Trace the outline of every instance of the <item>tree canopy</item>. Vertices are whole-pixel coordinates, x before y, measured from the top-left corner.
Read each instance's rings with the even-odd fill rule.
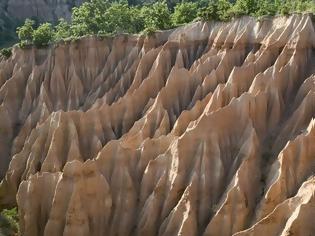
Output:
[[[72,8],[72,14],[71,21],[67,22],[63,19],[59,19],[58,23],[54,26],[50,23],[43,23],[36,27],[34,20],[26,19],[23,25],[17,28],[17,34],[20,41],[20,46],[32,44],[39,46],[46,46],[50,43],[71,37],[80,37],[85,35],[98,34],[132,33],[147,32],[151,32],[168,29],[191,22],[197,19],[205,21],[218,20],[223,21],[227,21],[234,17],[239,17],[244,15],[248,15],[258,17],[266,15],[271,15],[280,14],[284,15],[296,12],[315,12],[315,3],[311,0],[226,0],[169,0],[165,1],[141,0],[124,0],[120,1],[98,0],[90,0],[77,7]]]
[[[172,15],[172,20],[174,25],[178,25],[188,23],[194,20],[197,16],[198,11],[198,7],[197,3],[193,2],[183,2],[178,4],[177,4],[174,9],[174,13]]]
[[[47,46],[52,40],[54,36],[54,32],[51,23],[42,23],[33,33],[33,41],[36,46]]]

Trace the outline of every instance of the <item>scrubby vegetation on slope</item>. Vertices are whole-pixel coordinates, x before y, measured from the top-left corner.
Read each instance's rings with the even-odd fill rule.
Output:
[[[6,209],[4,210],[0,213],[0,235],[3,236],[11,236],[18,235],[19,228],[18,225],[18,219],[17,208],[13,208],[9,210]]]
[[[69,23],[62,19],[54,26],[50,23],[43,23],[36,27],[33,20],[27,19],[23,25],[16,30],[20,41],[19,46],[24,47],[28,45],[45,46],[53,42],[69,38],[74,38],[94,34],[103,35],[121,33],[137,33],[142,32],[146,33],[173,28],[177,26],[197,20],[209,21],[214,20],[227,21],[234,17],[239,17],[245,15],[249,15],[258,17],[266,15],[273,15],[280,14],[284,15],[296,12],[315,12],[315,2],[311,0],[238,0],[234,1],[222,0],[213,0],[207,1],[203,0],[189,1],[158,1],[154,3],[147,1],[142,2],[136,1],[128,1],[113,2],[106,0],[92,0],[82,4],[80,7],[74,7],[72,13],[72,17]]]

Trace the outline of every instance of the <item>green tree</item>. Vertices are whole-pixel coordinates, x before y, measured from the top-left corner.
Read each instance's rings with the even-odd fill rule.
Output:
[[[178,25],[191,22],[192,21],[197,17],[197,3],[187,2],[184,2],[177,4],[175,7],[174,13],[172,15],[172,20],[174,25]]]
[[[109,33],[121,32],[132,33],[136,33],[142,30],[144,26],[144,23],[139,9],[135,7],[130,7],[126,4],[117,3],[113,3],[106,11],[104,16],[106,20],[106,24],[105,31]]]
[[[162,30],[171,28],[172,26],[171,18],[171,14],[166,3],[164,2],[157,2],[149,6],[146,6],[142,7],[142,14],[144,21],[145,28],[157,29],[161,29]]]
[[[37,46],[39,47],[46,46],[53,41],[54,33],[52,26],[50,23],[43,23],[34,31],[33,36],[33,43]]]
[[[298,12],[302,12],[300,13],[307,12],[315,12],[315,2],[311,0],[297,0],[297,2],[295,6],[295,10]]]
[[[275,3],[275,1],[271,0],[259,0],[258,3],[258,8],[254,14],[252,15],[258,16],[256,17],[267,15],[272,16],[276,14],[277,12],[277,7]]]
[[[72,17],[72,23],[70,29],[71,29],[71,33],[72,35],[77,37],[79,36],[83,36],[89,34],[96,33],[97,27],[94,17],[94,14],[92,10],[92,4],[89,2],[85,2],[79,7],[75,7],[73,8]]]
[[[129,33],[135,33],[142,32],[146,34],[151,34],[157,30],[165,30],[177,25],[185,24],[194,20],[197,16],[206,21],[216,20],[217,21],[227,21],[234,17],[249,15],[258,17],[264,15],[274,15],[278,13],[285,15],[295,12],[315,12],[315,4],[313,0],[161,0],[157,1],[151,0],[122,0],[118,1],[110,0],[89,0],[78,7],[74,7],[72,13],[71,22],[67,23],[64,19],[60,19],[57,25],[53,28],[51,24],[47,23],[42,24],[35,30],[38,24],[28,18],[23,25],[17,28],[17,32],[20,42],[20,46],[28,45],[33,43],[37,46],[43,46],[47,45],[51,42],[70,37],[78,37],[91,34],[124,32]],[[6,56],[10,55],[10,50],[3,50],[1,53]],[[3,28],[0,21],[0,33]],[[170,13],[174,10],[173,14]]]
[[[231,19],[231,12],[232,4],[227,0],[218,0],[217,5],[217,9],[219,17],[219,20],[223,21],[227,21]]]
[[[16,31],[21,44],[25,45],[26,44],[30,44],[32,42],[34,30],[33,25],[34,27],[35,22],[33,20],[27,19],[26,19],[23,25],[17,28],[17,31]]]
[[[140,32],[144,29],[145,25],[144,18],[142,15],[141,7],[133,7],[131,8],[130,8],[131,22],[132,23],[134,28],[135,28],[135,32]]]
[[[231,12],[232,4],[227,0],[221,0],[215,1],[217,0],[214,0],[210,1],[207,7],[202,7],[198,13],[198,15],[202,20],[206,21],[217,20],[226,21],[230,19],[231,17]]]
[[[106,21],[105,14],[106,10],[110,7],[110,3],[106,0],[94,0],[87,2],[83,3],[80,7],[74,7],[72,11],[72,21],[70,29],[71,29],[71,34],[76,37],[91,34],[96,34],[100,31],[104,31],[106,27]]]
[[[213,2],[210,2],[208,6],[201,8],[199,12],[198,13],[198,17],[202,18],[200,19],[204,21],[218,20],[219,18],[217,6],[217,4],[212,1]]]
[[[62,18],[58,20],[58,24],[55,27],[54,39],[55,41],[59,41],[59,40],[67,38],[71,36],[70,27],[69,23],[66,22],[65,19]]]
[[[237,17],[245,15],[254,15],[259,9],[259,5],[257,0],[237,0],[231,10],[232,15]]]

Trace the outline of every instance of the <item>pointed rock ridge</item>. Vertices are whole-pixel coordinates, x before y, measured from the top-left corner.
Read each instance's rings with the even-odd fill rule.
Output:
[[[286,17],[265,17],[258,21],[251,17],[244,17],[228,22],[196,22],[174,29],[156,32],[150,36],[128,35],[100,38],[89,36],[74,42],[61,42],[47,49],[13,49],[12,57],[0,60],[0,175],[3,179],[0,185],[0,207],[19,207],[21,234],[26,236],[129,235],[214,235],[311,235],[314,231],[314,163],[315,65],[315,34],[311,15],[296,14]]]

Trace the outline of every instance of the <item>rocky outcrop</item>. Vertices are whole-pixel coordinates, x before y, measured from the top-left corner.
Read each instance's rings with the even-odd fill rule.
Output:
[[[19,41],[16,32],[16,28],[22,24],[26,18],[30,18],[34,19],[39,22],[51,22],[55,23],[58,19],[63,18],[69,21],[71,17],[71,11],[74,6],[78,6],[82,4],[85,0],[0,0],[0,48],[8,47],[11,46]]]
[[[6,6],[5,7],[9,15],[19,20],[25,20],[23,19],[34,17],[41,21],[55,21],[60,18],[70,19],[71,15],[71,11],[72,7],[82,4],[83,0],[2,0],[6,2]]]
[[[13,56],[0,62],[0,173],[4,178],[0,187],[0,204],[4,206],[18,204],[21,231],[24,236],[50,235],[215,235],[312,235],[315,231],[312,223],[315,215],[314,205],[315,171],[314,153],[315,75],[315,32],[310,15],[293,15],[289,17],[266,18],[258,21],[248,16],[228,23],[193,23],[174,30],[158,32],[149,37],[133,35],[119,35],[113,38],[87,37],[77,41],[60,43],[48,49],[13,49]]]

